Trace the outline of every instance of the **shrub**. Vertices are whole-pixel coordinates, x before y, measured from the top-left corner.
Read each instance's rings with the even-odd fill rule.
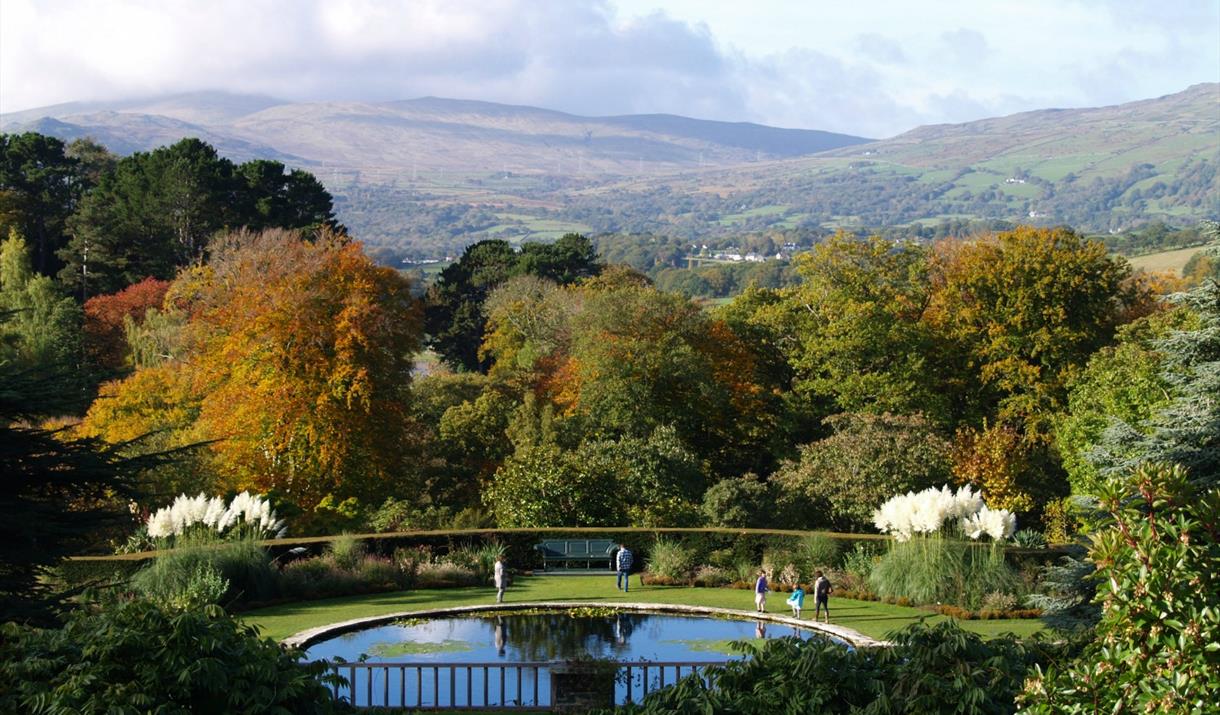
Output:
[[[355,570],[363,559],[366,552],[365,543],[351,534],[342,534],[331,541],[328,546],[327,551],[330,556],[339,567],[348,570]]]
[[[507,549],[502,543],[492,541],[479,545],[468,545],[450,552],[448,559],[458,565],[473,572],[480,581],[485,581],[491,578],[494,571],[494,565],[497,557],[505,556]]]
[[[839,530],[860,531],[871,526],[873,509],[891,495],[947,482],[950,476],[949,443],[929,420],[920,415],[868,414],[840,414],[827,419],[836,432],[830,437],[802,447],[798,460],[784,463],[772,478],[781,488],[784,501],[798,501],[788,509],[798,513],[796,526],[832,527]],[[810,523],[810,515],[816,515],[817,523]]]
[[[391,558],[370,555],[365,557],[357,566],[355,571],[358,579],[367,587],[378,590],[382,588],[400,588],[409,584]]]
[[[334,595],[353,593],[357,590],[357,583],[353,574],[337,567],[332,560],[326,557],[295,560],[285,565],[281,572],[281,592],[287,598],[310,599]]]
[[[981,610],[986,611],[996,611],[1003,612],[1015,610],[1019,604],[1017,597],[1012,594],[1000,591],[996,591],[988,594],[982,599],[981,606]]]
[[[719,527],[762,527],[770,523],[770,516],[774,510],[774,502],[767,484],[754,474],[747,474],[738,478],[728,478],[718,481],[705,491],[700,509],[707,525]]]
[[[79,609],[71,614],[63,629],[39,630],[10,623],[0,626],[0,677],[6,686],[0,689],[0,712],[126,713],[131,712],[201,713],[278,712],[323,714],[337,711],[327,684],[335,682],[322,665],[300,663],[300,652],[259,636],[255,627],[239,623],[216,606],[180,611],[166,610],[144,599],[109,604],[97,611]]]
[[[683,582],[689,579],[696,564],[694,550],[683,545],[679,542],[665,539],[658,539],[653,545],[649,553],[648,564],[648,570],[652,573],[666,578],[676,582]]]
[[[206,562],[201,562],[189,576],[178,593],[170,595],[169,599],[164,605],[177,610],[184,610],[201,607],[206,605],[219,603],[229,588],[229,582],[219,572],[213,564]]]
[[[392,558],[399,571],[408,579],[414,581],[422,565],[429,563],[432,559],[431,550],[425,546],[417,546],[409,548],[398,548],[393,551]]]
[[[134,575],[131,582],[134,589],[152,600],[164,605],[187,602],[201,594],[203,573],[209,569],[227,582],[228,588],[216,602],[228,605],[269,600],[279,595],[277,574],[265,549],[249,538],[231,542],[218,542],[219,536],[205,534],[198,534],[188,537],[187,545],[179,546],[158,557],[148,566]]]
[[[440,561],[421,565],[416,576],[416,587],[421,588],[447,588],[476,585],[482,582],[474,571],[449,561]]]
[[[733,566],[732,575],[734,582],[748,583],[752,584],[756,578],[759,568],[758,564],[748,561],[738,561]]]
[[[1047,540],[1044,534],[1038,531],[1031,529],[1023,529],[1016,532],[1013,536],[1013,542],[1017,545],[1024,548],[1045,548],[1047,545]]]
[[[844,555],[842,567],[844,572],[853,577],[867,581],[878,559],[874,549],[865,543],[857,542],[849,552]]]
[[[718,567],[705,565],[698,568],[695,573],[693,580],[694,585],[702,587],[718,587],[730,583],[733,579],[727,571]]]
[[[1030,713],[1155,712],[1193,713],[1213,711],[1220,688],[1220,619],[1215,605],[1220,588],[1220,487],[1191,483],[1189,473],[1179,466],[1149,465],[1106,480],[1097,493],[1100,512],[1091,526],[1091,559],[1097,566],[1097,599],[1104,609],[1094,639],[1080,660],[1032,677],[1021,700]]]
[[[648,694],[640,705],[629,705],[619,709],[621,715],[651,715],[710,712],[749,715],[772,715],[776,713],[807,713],[889,715],[926,715],[930,713],[1010,713],[1026,671],[1033,664],[1046,662],[1055,654],[1037,644],[1024,644],[1012,637],[985,638],[965,631],[950,620],[935,624],[915,623],[891,635],[892,647],[850,649],[821,637],[771,639],[750,658],[710,667],[671,686]]]

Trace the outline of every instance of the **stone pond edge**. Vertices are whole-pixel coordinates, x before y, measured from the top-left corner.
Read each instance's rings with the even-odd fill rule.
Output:
[[[341,621],[300,631],[280,641],[285,645],[304,649],[317,642],[341,634],[369,627],[387,624],[400,619],[415,619],[530,609],[559,611],[588,608],[603,608],[626,611],[726,617],[737,620],[762,621],[817,631],[859,647],[888,646],[888,642],[876,640],[847,627],[799,619],[783,615],[717,607],[692,606],[677,604],[607,602],[597,601],[542,601],[476,605],[398,612]]]

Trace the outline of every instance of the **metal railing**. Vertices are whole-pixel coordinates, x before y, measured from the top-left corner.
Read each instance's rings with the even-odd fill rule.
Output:
[[[442,710],[456,708],[467,710],[549,709],[554,706],[556,697],[553,670],[571,665],[563,661],[538,661],[534,662],[406,663],[374,662],[330,663],[330,669],[346,679],[347,685],[331,686],[335,698],[358,707],[398,707],[425,710]],[[648,693],[675,683],[710,666],[723,665],[726,661],[671,661],[663,662],[629,661],[607,663],[606,667],[614,667],[614,703],[640,702]]]

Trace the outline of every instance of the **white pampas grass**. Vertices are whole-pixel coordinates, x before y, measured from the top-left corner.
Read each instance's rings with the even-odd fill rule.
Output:
[[[223,533],[236,526],[252,531],[258,537],[281,537],[285,532],[284,522],[278,519],[269,502],[246,491],[236,496],[227,506],[221,497],[209,497],[202,493],[194,497],[179,495],[170,506],[157,510],[147,519],[147,529],[150,537],[161,538],[180,535],[193,526],[202,525],[219,533]]]
[[[878,508],[873,515],[874,524],[881,532],[893,534],[898,541],[906,541],[916,534],[932,534],[942,529],[947,522],[956,521],[970,538],[976,539],[985,534],[998,541],[1010,537],[1015,530],[1015,516],[1006,510],[989,510],[980,496],[967,485],[954,492],[946,485],[940,489],[929,488],[917,493],[911,492],[893,497]]]

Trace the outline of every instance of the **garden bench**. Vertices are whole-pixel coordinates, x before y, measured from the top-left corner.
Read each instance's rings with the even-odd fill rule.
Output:
[[[566,539],[562,540],[548,540],[536,545],[535,549],[541,552],[544,570],[560,564],[565,568],[571,568],[572,564],[583,563],[585,569],[592,569],[594,563],[605,563],[609,570],[613,570],[613,558],[618,545],[615,541],[604,539]]]

